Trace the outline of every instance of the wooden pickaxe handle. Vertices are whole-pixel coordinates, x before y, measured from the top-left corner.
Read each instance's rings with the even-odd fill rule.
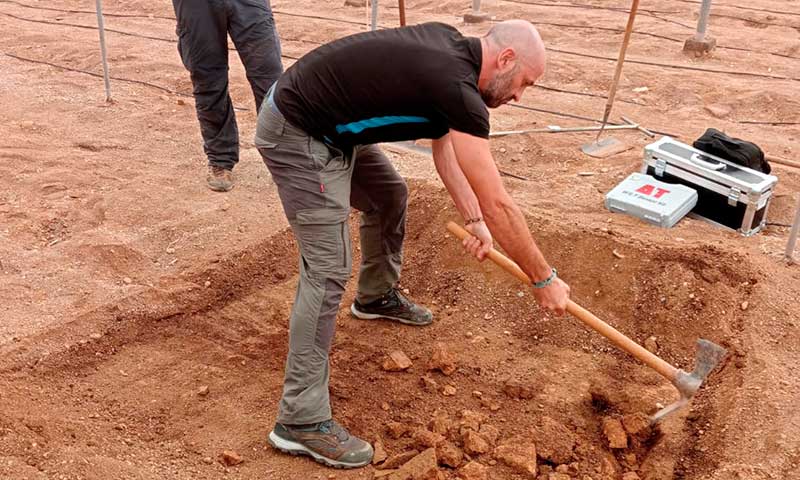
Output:
[[[580,320],[585,324],[605,337],[622,349],[652,368],[671,382],[675,382],[678,370],[673,366],[644,348],[573,301],[569,299],[566,311]],[[489,259],[528,286],[533,282],[524,271],[513,261],[493,248],[488,253]],[[470,233],[454,222],[448,222],[447,229],[457,237],[462,240],[469,237]]]

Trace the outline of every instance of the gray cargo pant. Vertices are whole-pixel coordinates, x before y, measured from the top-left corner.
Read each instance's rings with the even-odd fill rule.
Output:
[[[277,186],[284,210],[298,243],[300,254],[300,278],[290,318],[289,346],[284,385],[277,421],[287,425],[309,424],[331,419],[329,395],[329,354],[341,297],[351,273],[351,250],[348,220],[351,205],[361,211],[360,238],[362,261],[359,274],[357,300],[366,304],[389,292],[399,279],[408,194],[405,182],[376,145],[359,146],[344,152],[321,142],[287,122],[270,97],[260,112],[257,125],[256,145]]]
[[[183,64],[190,73],[196,109],[206,154],[210,165],[232,169],[239,159],[239,147],[238,130],[233,107],[228,91],[229,54],[227,37],[229,33],[243,63],[255,99],[256,111],[260,108],[266,93],[283,71],[280,44],[268,0],[172,0],[177,21],[178,48]]]

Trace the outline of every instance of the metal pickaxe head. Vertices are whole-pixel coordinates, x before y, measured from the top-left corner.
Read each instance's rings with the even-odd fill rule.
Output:
[[[726,349],[714,343],[704,339],[698,339],[697,344],[697,351],[696,364],[694,370],[690,373],[685,372],[684,370],[678,369],[672,383],[678,390],[681,396],[678,401],[662,409],[651,417],[651,423],[655,424],[671,413],[679,409],[688,404],[706,378],[716,367],[720,363],[727,353]]]

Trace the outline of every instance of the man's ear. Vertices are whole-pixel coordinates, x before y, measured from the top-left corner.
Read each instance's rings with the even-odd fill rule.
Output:
[[[513,48],[508,47],[499,52],[497,63],[498,69],[502,71],[506,70],[514,65],[517,57],[515,52]]]

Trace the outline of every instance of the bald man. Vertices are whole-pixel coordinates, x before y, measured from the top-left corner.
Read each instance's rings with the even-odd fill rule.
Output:
[[[494,108],[520,97],[545,71],[545,49],[534,26],[521,20],[498,23],[482,38],[465,37],[449,25],[433,23],[353,35],[322,46],[300,59],[276,83],[259,115],[255,142],[278,188],[283,207],[298,243],[301,257],[299,284],[290,319],[289,347],[283,392],[275,427],[267,438],[272,446],[285,452],[308,455],[330,466],[350,468],[369,464],[373,453],[370,444],[350,434],[332,418],[328,389],[329,376],[328,357],[341,297],[351,271],[351,249],[347,223],[351,205],[361,211],[360,238],[362,256],[356,297],[349,310],[359,320],[387,319],[416,327],[432,323],[432,312],[403,296],[395,287],[400,275],[407,197],[407,185],[376,144],[380,142],[432,138],[434,163],[472,237],[463,243],[467,251],[482,260],[496,240],[530,277],[535,286],[533,295],[541,306],[563,314],[570,288],[559,279],[534,242],[522,214],[504,188],[489,149],[489,107]]]

